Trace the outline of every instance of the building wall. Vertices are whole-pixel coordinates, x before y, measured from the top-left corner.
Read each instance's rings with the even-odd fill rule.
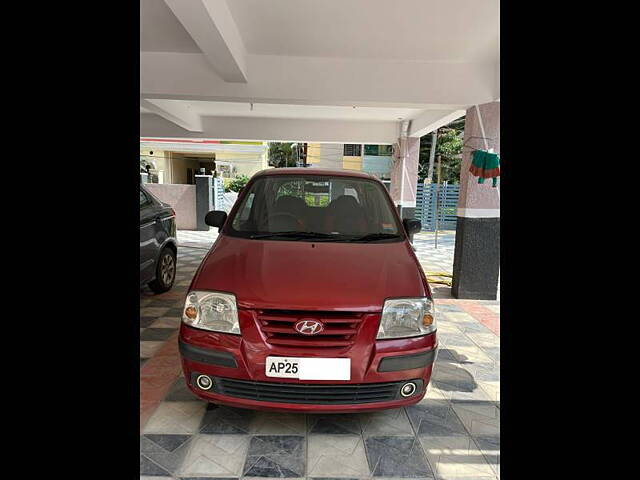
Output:
[[[329,143],[307,143],[307,163],[316,168],[337,169],[343,169],[343,144]]]
[[[232,163],[235,168],[235,175],[245,175],[250,177],[259,171],[268,168],[268,160],[266,152],[264,153],[247,153],[225,152],[216,152],[216,162],[227,162]]]
[[[196,185],[162,184],[145,184],[145,187],[160,200],[169,204],[176,211],[176,225],[178,229],[191,230],[195,230],[197,225],[196,218]]]
[[[171,159],[171,183],[176,184],[187,184],[188,180],[187,169],[189,168],[193,169],[197,174],[200,163],[201,160],[185,158],[185,155],[172,152]]]
[[[380,178],[384,178],[386,179],[390,178],[392,163],[391,156],[371,156],[365,155],[363,158],[362,169],[366,172],[374,175]]]
[[[171,183],[172,179],[171,178],[170,163],[171,152],[161,151],[163,150],[147,149],[140,149],[140,156],[147,160],[152,161],[156,166],[156,170],[158,174],[159,183]]]
[[[362,171],[362,156],[343,156],[343,169],[355,170]]]

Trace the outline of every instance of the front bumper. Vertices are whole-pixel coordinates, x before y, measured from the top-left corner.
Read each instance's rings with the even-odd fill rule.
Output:
[[[330,349],[273,347],[249,335],[229,335],[195,329],[183,324],[180,331],[179,344],[184,374],[189,389],[196,395],[204,400],[223,405],[260,410],[332,413],[381,410],[400,407],[417,403],[424,397],[431,375],[437,351],[436,334],[412,338],[375,341],[340,350]],[[266,356],[317,357],[350,357],[352,369],[350,381],[304,381],[288,378],[276,379],[265,375]],[[200,375],[208,375],[213,381],[213,386],[206,391],[198,387],[195,380]],[[400,389],[406,382],[414,382],[418,387],[413,395],[404,398],[400,393]]]

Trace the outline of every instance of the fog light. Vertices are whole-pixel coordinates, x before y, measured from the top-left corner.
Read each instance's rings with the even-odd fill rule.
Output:
[[[401,395],[404,397],[408,397],[412,395],[416,392],[417,387],[415,383],[411,382],[404,384],[401,389]]]
[[[196,380],[196,383],[199,388],[203,390],[209,390],[212,386],[212,381],[208,376],[204,375],[199,375]]]

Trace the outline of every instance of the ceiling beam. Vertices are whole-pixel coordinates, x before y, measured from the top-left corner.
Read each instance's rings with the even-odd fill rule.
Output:
[[[466,114],[466,110],[442,111],[433,110],[431,111],[426,111],[411,122],[408,136],[413,137],[421,137],[437,129],[450,123]]]
[[[374,121],[351,121],[271,118],[227,117],[202,117],[203,130],[199,133],[185,130],[157,115],[140,113],[140,137],[192,138],[230,140],[261,141],[316,142],[391,144],[397,141],[398,129],[398,122]]]
[[[211,70],[207,57],[199,53],[140,52],[141,70],[140,94],[147,98],[183,99],[267,103],[419,107],[436,104],[465,106],[490,102],[497,98],[494,64],[449,63],[430,63],[411,61],[383,61],[372,59],[353,59],[264,55],[247,54],[247,70],[251,72],[251,81],[247,83],[227,83]]]
[[[189,105],[181,102],[171,102],[164,100],[153,100],[142,98],[140,100],[140,106],[156,114],[189,132],[202,132],[202,124],[200,116],[196,112],[192,111]]]
[[[246,65],[245,59],[246,51],[240,34],[225,0],[165,0],[166,3],[190,35],[201,50],[209,63],[224,82],[247,82]]]

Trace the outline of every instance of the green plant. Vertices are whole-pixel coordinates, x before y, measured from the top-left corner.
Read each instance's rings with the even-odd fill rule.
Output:
[[[441,128],[437,131],[436,154],[441,156],[441,182],[447,181],[448,183],[455,184],[459,183],[460,170],[462,157],[465,116]],[[421,182],[427,177],[432,137],[431,133],[421,137],[420,146],[418,175]],[[436,183],[437,161],[437,156],[434,161],[432,182]]]
[[[279,168],[284,167],[292,167],[296,165],[296,162],[294,157],[294,153],[292,149],[292,143],[280,142],[269,142],[268,159],[269,165]]]
[[[240,175],[230,179],[224,179],[225,192],[231,192],[229,191],[238,192],[247,184],[250,178],[245,175]]]

